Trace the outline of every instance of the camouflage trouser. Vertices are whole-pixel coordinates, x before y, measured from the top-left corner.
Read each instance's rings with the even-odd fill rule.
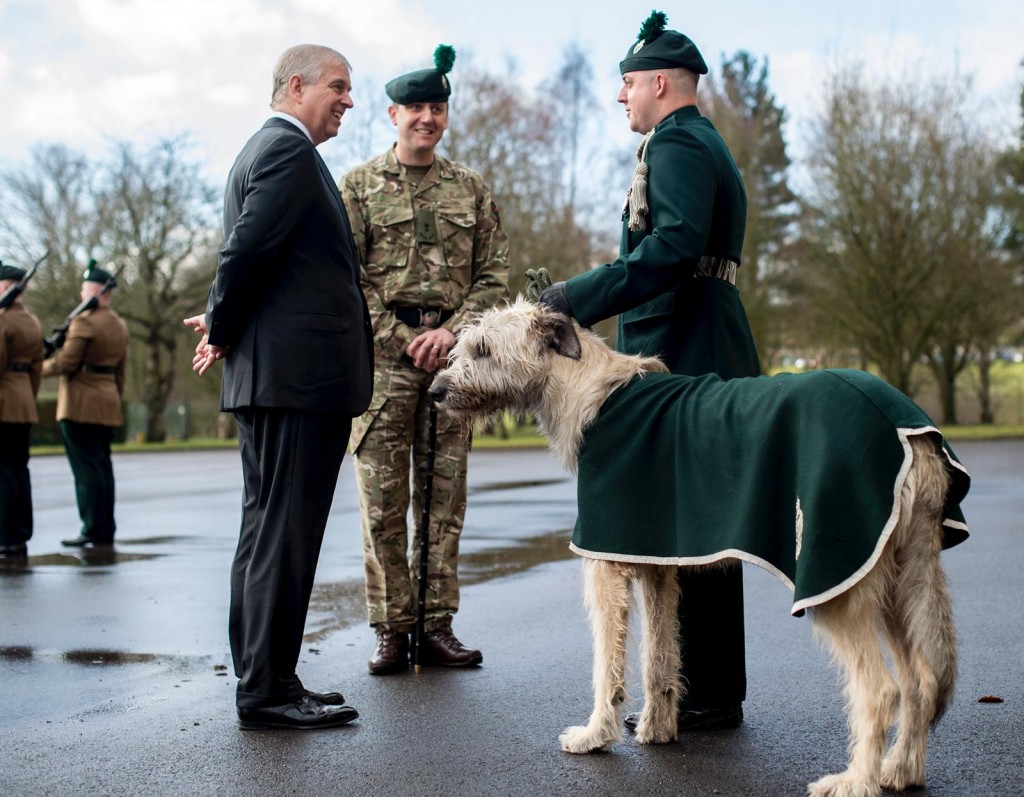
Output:
[[[384,404],[360,417],[353,423],[356,474],[360,493],[365,571],[365,584],[369,623],[377,631],[413,631],[418,600],[420,532],[427,460],[428,426],[428,402],[425,394],[432,375],[415,368],[405,358],[397,364],[378,361],[377,369],[390,369],[383,382],[389,383]],[[458,548],[466,507],[466,477],[469,436],[464,427],[439,412],[431,500],[428,568],[425,608],[426,630],[448,625],[459,603]],[[410,509],[410,480],[412,497],[413,536],[408,535],[407,515]],[[416,462],[410,479],[410,461]]]

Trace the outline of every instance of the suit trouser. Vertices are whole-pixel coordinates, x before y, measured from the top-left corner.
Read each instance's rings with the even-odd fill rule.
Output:
[[[33,528],[33,518],[30,476],[28,467],[31,424],[0,422],[0,545],[20,545],[31,539]]]
[[[116,528],[114,518],[115,486],[110,449],[114,431],[113,427],[103,425],[62,420],[60,426],[69,463],[74,476],[77,503],[82,526],[80,534],[95,541],[108,543],[113,541]]]
[[[239,707],[254,708],[286,704],[303,695],[303,687],[295,671],[301,648],[304,626],[322,540],[350,430],[351,417],[336,413],[319,413],[277,409],[249,408],[236,410],[243,475],[243,503],[240,536],[232,568],[229,619],[229,635],[235,672],[239,679],[235,702]]]
[[[684,709],[694,710],[740,706],[746,695],[742,569],[738,563],[731,563],[722,569],[695,570],[679,569],[676,576],[681,592],[678,607],[682,661],[681,674],[688,691],[679,704]]]

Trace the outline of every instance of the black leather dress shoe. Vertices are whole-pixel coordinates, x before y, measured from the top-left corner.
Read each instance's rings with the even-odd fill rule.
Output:
[[[27,545],[23,543],[19,544],[4,545],[0,546],[0,557],[22,558],[27,557]]]
[[[455,637],[450,627],[443,627],[433,631],[425,633],[423,647],[421,651],[421,663],[427,665],[454,667],[467,667],[482,664],[482,653],[478,650],[473,650],[466,647]]]
[[[370,673],[374,675],[381,675],[394,674],[407,671],[409,664],[409,635],[404,632],[387,631],[378,635],[375,649],[368,663]]]
[[[305,692],[307,696],[326,705],[339,706],[345,704],[345,698],[341,693],[337,692],[318,693],[307,689]]]
[[[292,703],[279,706],[256,708],[237,708],[239,729],[248,730],[283,729],[296,730],[305,730],[336,727],[350,722],[359,716],[358,711],[350,706],[327,705],[313,698],[307,694]]]
[[[732,729],[737,728],[742,723],[743,715],[741,706],[699,710],[693,710],[681,709],[677,712],[678,732],[705,731]],[[629,731],[634,732],[641,716],[638,712],[627,715],[624,719],[624,723]]]
[[[68,547],[109,547],[114,544],[109,541],[102,541],[86,536],[80,536],[75,538],[67,539],[61,541],[61,545]]]

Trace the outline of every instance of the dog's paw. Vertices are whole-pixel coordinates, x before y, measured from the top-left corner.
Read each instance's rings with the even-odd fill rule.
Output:
[[[846,773],[826,776],[813,783],[809,784],[807,791],[808,797],[879,797],[881,792],[878,784],[852,778]]]
[[[560,734],[559,739],[563,751],[576,754],[588,753],[603,749],[614,740],[603,738],[598,734],[594,733],[588,726],[572,726],[567,728]]]
[[[881,775],[881,784],[884,789],[895,791],[901,791],[911,788],[919,788],[924,787],[925,783],[924,771],[920,771],[905,762],[892,760],[888,757],[883,761]]]
[[[675,728],[666,726],[657,727],[654,723],[646,723],[642,721],[637,724],[635,732],[635,738],[638,743],[643,744],[662,744],[674,742],[678,736]]]

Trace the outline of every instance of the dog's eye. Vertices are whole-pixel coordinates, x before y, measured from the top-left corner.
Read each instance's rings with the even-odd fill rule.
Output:
[[[475,346],[474,355],[477,358],[485,358],[490,357],[490,351],[486,345],[486,344],[482,342],[478,342]]]

